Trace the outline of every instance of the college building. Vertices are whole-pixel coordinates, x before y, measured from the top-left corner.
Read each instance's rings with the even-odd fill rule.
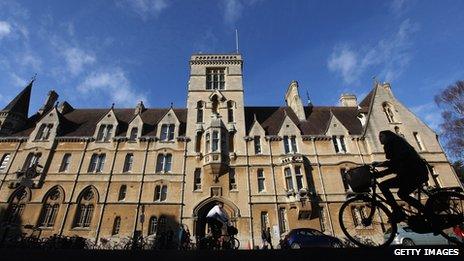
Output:
[[[356,95],[342,93],[339,106],[318,106],[301,99],[298,82],[294,81],[280,89],[286,104],[279,107],[254,107],[244,105],[243,60],[241,54],[193,54],[189,60],[190,70],[186,108],[146,108],[141,101],[132,108],[118,108],[80,109],[65,101],[57,103],[58,93],[50,91],[42,107],[36,112],[28,112],[33,80],[0,113],[0,238],[7,238],[15,233],[35,233],[42,238],[54,235],[79,236],[100,242],[101,238],[115,240],[139,234],[151,238],[171,230],[176,234],[181,224],[188,226],[193,240],[206,234],[205,215],[218,202],[222,202],[232,222],[238,229],[242,249],[261,245],[261,232],[263,228],[271,228],[273,244],[277,244],[281,235],[294,228],[309,227],[343,238],[338,219],[339,208],[346,199],[350,189],[343,176],[347,169],[386,159],[377,135],[383,130],[391,130],[403,136],[434,168],[429,180],[430,185],[442,187],[462,186],[445,155],[435,132],[417,117],[394,96],[394,88],[387,83],[375,82],[370,92],[358,102]],[[360,210],[353,209],[353,219],[358,218]]]

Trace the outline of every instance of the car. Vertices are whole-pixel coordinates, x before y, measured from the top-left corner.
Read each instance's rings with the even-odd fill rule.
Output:
[[[287,233],[283,235],[283,237],[280,241],[279,245],[281,249],[295,249],[315,247],[335,247],[339,248],[343,246],[343,243],[338,238],[326,235],[319,231],[315,229],[307,228],[296,228]]]
[[[421,245],[449,245],[449,241],[441,235],[436,235],[436,236],[432,233],[427,233],[421,234],[414,232],[411,228],[406,225],[398,225],[398,229],[395,237],[391,245],[402,245],[406,246]]]

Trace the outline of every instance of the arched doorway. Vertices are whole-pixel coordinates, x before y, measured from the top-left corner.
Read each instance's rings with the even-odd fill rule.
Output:
[[[217,197],[213,197],[205,200],[200,203],[194,208],[194,212],[193,214],[195,218],[194,229],[194,234],[196,238],[203,238],[207,232],[206,215],[218,202],[222,202],[224,205],[224,209],[229,217],[234,226],[236,226],[236,222],[238,217],[240,217],[240,213],[238,207],[230,201],[223,198]]]

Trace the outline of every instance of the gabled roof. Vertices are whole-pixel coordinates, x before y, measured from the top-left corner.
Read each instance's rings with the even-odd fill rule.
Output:
[[[26,117],[28,116],[30,100],[31,92],[33,81],[31,81],[11,102],[1,111],[8,111],[17,113]]]
[[[306,120],[300,121],[290,108],[286,107],[245,107],[245,115],[246,129],[248,133],[254,121],[254,114],[256,114],[256,118],[265,130],[267,135],[277,135],[280,129],[282,123],[285,118],[285,112],[289,117],[299,128],[303,135],[324,135],[327,128],[330,123],[331,113],[346,127],[351,134],[358,135],[362,133],[362,125],[357,117],[358,113],[358,107],[337,107],[315,106],[311,108],[305,107],[307,117]]]

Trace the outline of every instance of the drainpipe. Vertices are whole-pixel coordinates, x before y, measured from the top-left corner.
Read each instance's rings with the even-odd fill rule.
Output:
[[[186,182],[185,183],[186,175],[186,170],[187,152],[187,146],[188,142],[190,139],[186,137],[185,136],[184,143],[184,154],[183,171],[182,176],[183,176],[182,180],[181,195],[181,197],[180,214],[179,221],[182,226],[183,217],[184,201],[185,190],[185,186]]]
[[[277,189],[276,182],[274,166],[273,156],[272,151],[271,140],[269,137],[269,150],[270,154],[271,170],[272,174],[274,191],[275,199],[275,206],[276,218],[277,222],[279,220],[278,201]],[[279,222],[276,223],[279,224]],[[280,230],[280,227],[279,228]]]
[[[61,225],[59,235],[61,236],[63,233],[64,228],[67,218],[69,211],[70,206],[72,203],[78,180],[83,162],[88,146],[90,139],[91,138],[85,138],[85,144],[83,152],[79,163],[78,168],[74,181],[73,186],[69,200],[69,201],[66,205],[65,215],[64,216]]]
[[[361,150],[360,152],[359,140],[360,139],[356,138],[356,142],[355,142],[358,152],[359,155],[361,159],[363,165],[364,163],[365,165],[365,162],[362,155]]]
[[[250,183],[250,179],[249,160],[248,147],[250,139],[247,138],[249,137],[245,137],[245,141],[246,147],[245,145],[246,154],[247,182],[248,180],[247,185],[249,200],[250,224],[249,222],[251,234],[251,249],[254,249],[254,238],[253,223],[252,204],[251,188]]]
[[[333,226],[328,204],[326,190],[325,192],[325,187],[322,175],[321,166],[318,155],[315,140],[315,138],[311,138],[312,142],[317,165],[320,177],[320,179],[323,195],[323,199],[325,203],[326,207],[329,224],[332,236],[334,236]]]
[[[145,176],[147,163],[147,159],[149,146],[151,139],[149,138],[147,138],[147,144],[145,149],[145,153],[143,165],[142,174],[142,180],[140,186],[138,200],[137,204],[135,220],[134,224],[133,235],[135,238],[135,231],[137,230],[137,226],[139,219],[139,212],[141,203],[141,199],[143,191],[143,186],[145,182]],[[143,236],[143,230],[142,232],[142,238]]]
[[[108,183],[106,190],[105,197],[102,208],[96,234],[95,241],[96,239],[95,244],[99,243],[98,242],[99,237],[101,228],[101,224],[103,219],[105,208],[107,204],[108,194],[109,196],[109,191],[112,179],[115,162],[116,157],[118,152],[120,141],[118,138],[117,141],[116,148],[114,154],[110,171],[109,175],[110,175]]]

